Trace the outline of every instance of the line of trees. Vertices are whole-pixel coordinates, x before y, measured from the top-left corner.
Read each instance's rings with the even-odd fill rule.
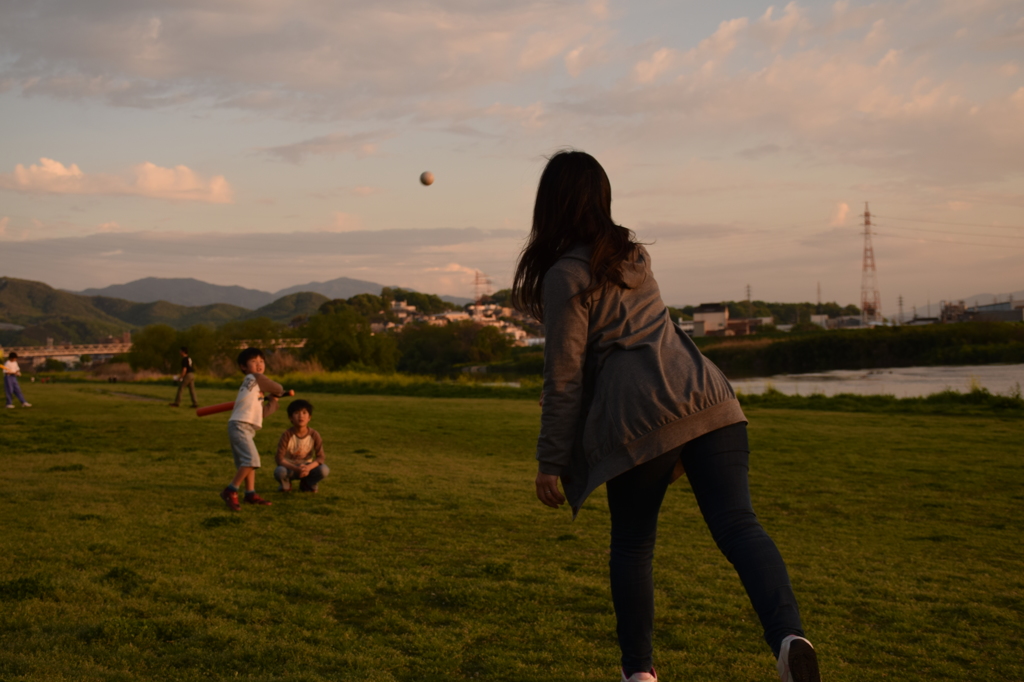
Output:
[[[754,300],[749,303],[745,301],[726,301],[721,303],[728,307],[730,319],[773,316],[775,324],[798,324],[810,322],[810,316],[823,314],[833,317],[852,315],[860,315],[860,309],[853,304],[842,306],[835,302],[828,302],[820,304],[806,302],[802,303],[785,303]],[[691,320],[696,306],[688,305],[679,308],[669,307],[670,314],[675,319]]]
[[[513,350],[513,340],[496,328],[466,321],[437,326],[421,323],[406,324],[397,332],[372,332],[372,324],[396,321],[391,309],[391,301],[403,301],[428,314],[459,308],[433,295],[386,287],[380,295],[362,294],[346,299],[337,299],[324,303],[316,314],[287,325],[260,318],[227,323],[216,329],[200,324],[180,332],[167,325],[148,325],[135,334],[128,360],[134,370],[149,369],[170,373],[177,371],[180,347],[187,346],[198,370],[231,373],[241,343],[248,342],[258,346],[268,346],[277,339],[306,338],[305,347],[294,352],[300,359],[316,363],[325,370],[360,369],[384,372],[402,371],[413,373],[443,375],[457,370],[460,365],[492,363],[510,360]]]
[[[1024,323],[981,323],[975,322],[942,325],[881,327],[859,330],[827,331],[819,329],[784,337],[746,340],[742,337],[722,337],[701,346],[701,351],[731,378],[825,371],[837,369],[870,369],[892,367],[989,364],[998,363],[1024,363]]]
[[[304,349],[292,351],[298,359],[327,370],[356,369],[441,375],[457,372],[462,366],[486,364],[501,374],[540,374],[544,363],[540,349],[513,347],[513,341],[498,329],[466,321],[437,326],[414,322],[392,332],[372,333],[371,323],[391,321],[390,301],[403,299],[425,311],[449,310],[453,306],[433,296],[386,288],[380,296],[364,295],[325,302],[317,313],[288,326],[263,318],[231,322],[220,327],[196,326],[179,332],[166,325],[151,325],[136,333],[129,359],[133,369],[153,369],[167,373],[178,371],[178,347],[187,345],[198,369],[223,374],[235,372],[234,360],[243,341],[267,347],[273,340],[294,337],[307,339]],[[918,327],[889,327],[829,332],[808,324],[808,331],[756,337],[704,338],[697,340],[703,352],[732,378],[830,370],[956,364],[1024,363],[1024,324],[988,323],[964,323]],[[826,305],[827,313],[849,313],[851,306]],[[810,304],[788,304],[800,317]]]

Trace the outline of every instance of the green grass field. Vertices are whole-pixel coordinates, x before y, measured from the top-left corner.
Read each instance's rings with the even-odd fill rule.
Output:
[[[607,577],[608,511],[600,490],[572,523],[569,511],[544,509],[533,497],[533,445],[540,411],[533,401],[310,394],[332,472],[317,495],[275,493],[269,465],[258,474],[258,487],[275,505],[230,514],[216,495],[233,473],[226,437],[226,413],[198,420],[190,410],[168,408],[171,387],[86,384],[24,385],[34,408],[0,411],[0,449],[4,468],[0,592],[0,680],[459,680],[618,680],[617,651]],[[899,415],[771,409],[749,407],[753,452],[751,477],[755,507],[784,554],[827,681],[1023,680],[1024,631],[1024,422],[1019,415]],[[655,567],[657,592],[656,664],[664,681],[772,681],[775,667],[738,580],[710,540],[684,481],[667,494]],[[282,411],[269,419],[257,441],[267,465],[286,419]],[[199,395],[206,404],[234,399],[234,391],[205,389]]]

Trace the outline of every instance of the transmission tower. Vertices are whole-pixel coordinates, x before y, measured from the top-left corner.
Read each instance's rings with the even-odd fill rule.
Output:
[[[747,317],[752,319],[753,315],[751,292],[751,287],[748,283],[746,286],[747,310]]]
[[[871,238],[872,230],[871,215],[866,201],[863,217],[864,237],[864,248],[862,274],[861,313],[861,320],[863,325],[880,322],[881,318],[880,311],[880,296],[877,286],[875,259]]]
[[[474,300],[477,305],[481,305],[483,297],[488,296],[492,293],[491,288],[492,282],[485,274],[478,270],[475,272],[474,283]]]

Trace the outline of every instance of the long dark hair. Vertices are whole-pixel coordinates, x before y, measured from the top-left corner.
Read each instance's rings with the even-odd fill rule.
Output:
[[[543,320],[543,279],[548,270],[571,248],[581,245],[590,246],[590,284],[579,296],[585,298],[610,282],[627,289],[621,273],[621,264],[631,256],[636,246],[633,231],[614,223],[611,216],[611,186],[605,171],[594,157],[581,151],[568,150],[558,152],[549,159],[540,179],[534,209],[532,228],[529,238],[519,257],[512,288],[512,302],[517,309],[531,314],[538,320]]]

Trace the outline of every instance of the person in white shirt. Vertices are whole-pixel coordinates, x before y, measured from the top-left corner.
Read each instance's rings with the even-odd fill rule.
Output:
[[[238,487],[244,481],[246,488],[244,503],[270,507],[271,503],[255,493],[255,471],[261,467],[260,457],[254,441],[255,432],[262,427],[263,419],[277,410],[279,396],[294,395],[294,391],[285,392],[281,385],[265,377],[265,360],[262,350],[251,347],[242,351],[238,357],[238,366],[246,375],[240,387],[228,425],[228,433],[235,464],[237,468],[235,477],[220,495],[230,510],[239,512]],[[264,395],[270,399],[264,404]]]
[[[21,374],[19,365],[17,361],[18,356],[16,352],[12,352],[3,366],[4,372],[4,385],[7,408],[15,408],[13,397],[17,397],[24,407],[31,407],[31,403],[27,402],[21,390],[17,377]]]

